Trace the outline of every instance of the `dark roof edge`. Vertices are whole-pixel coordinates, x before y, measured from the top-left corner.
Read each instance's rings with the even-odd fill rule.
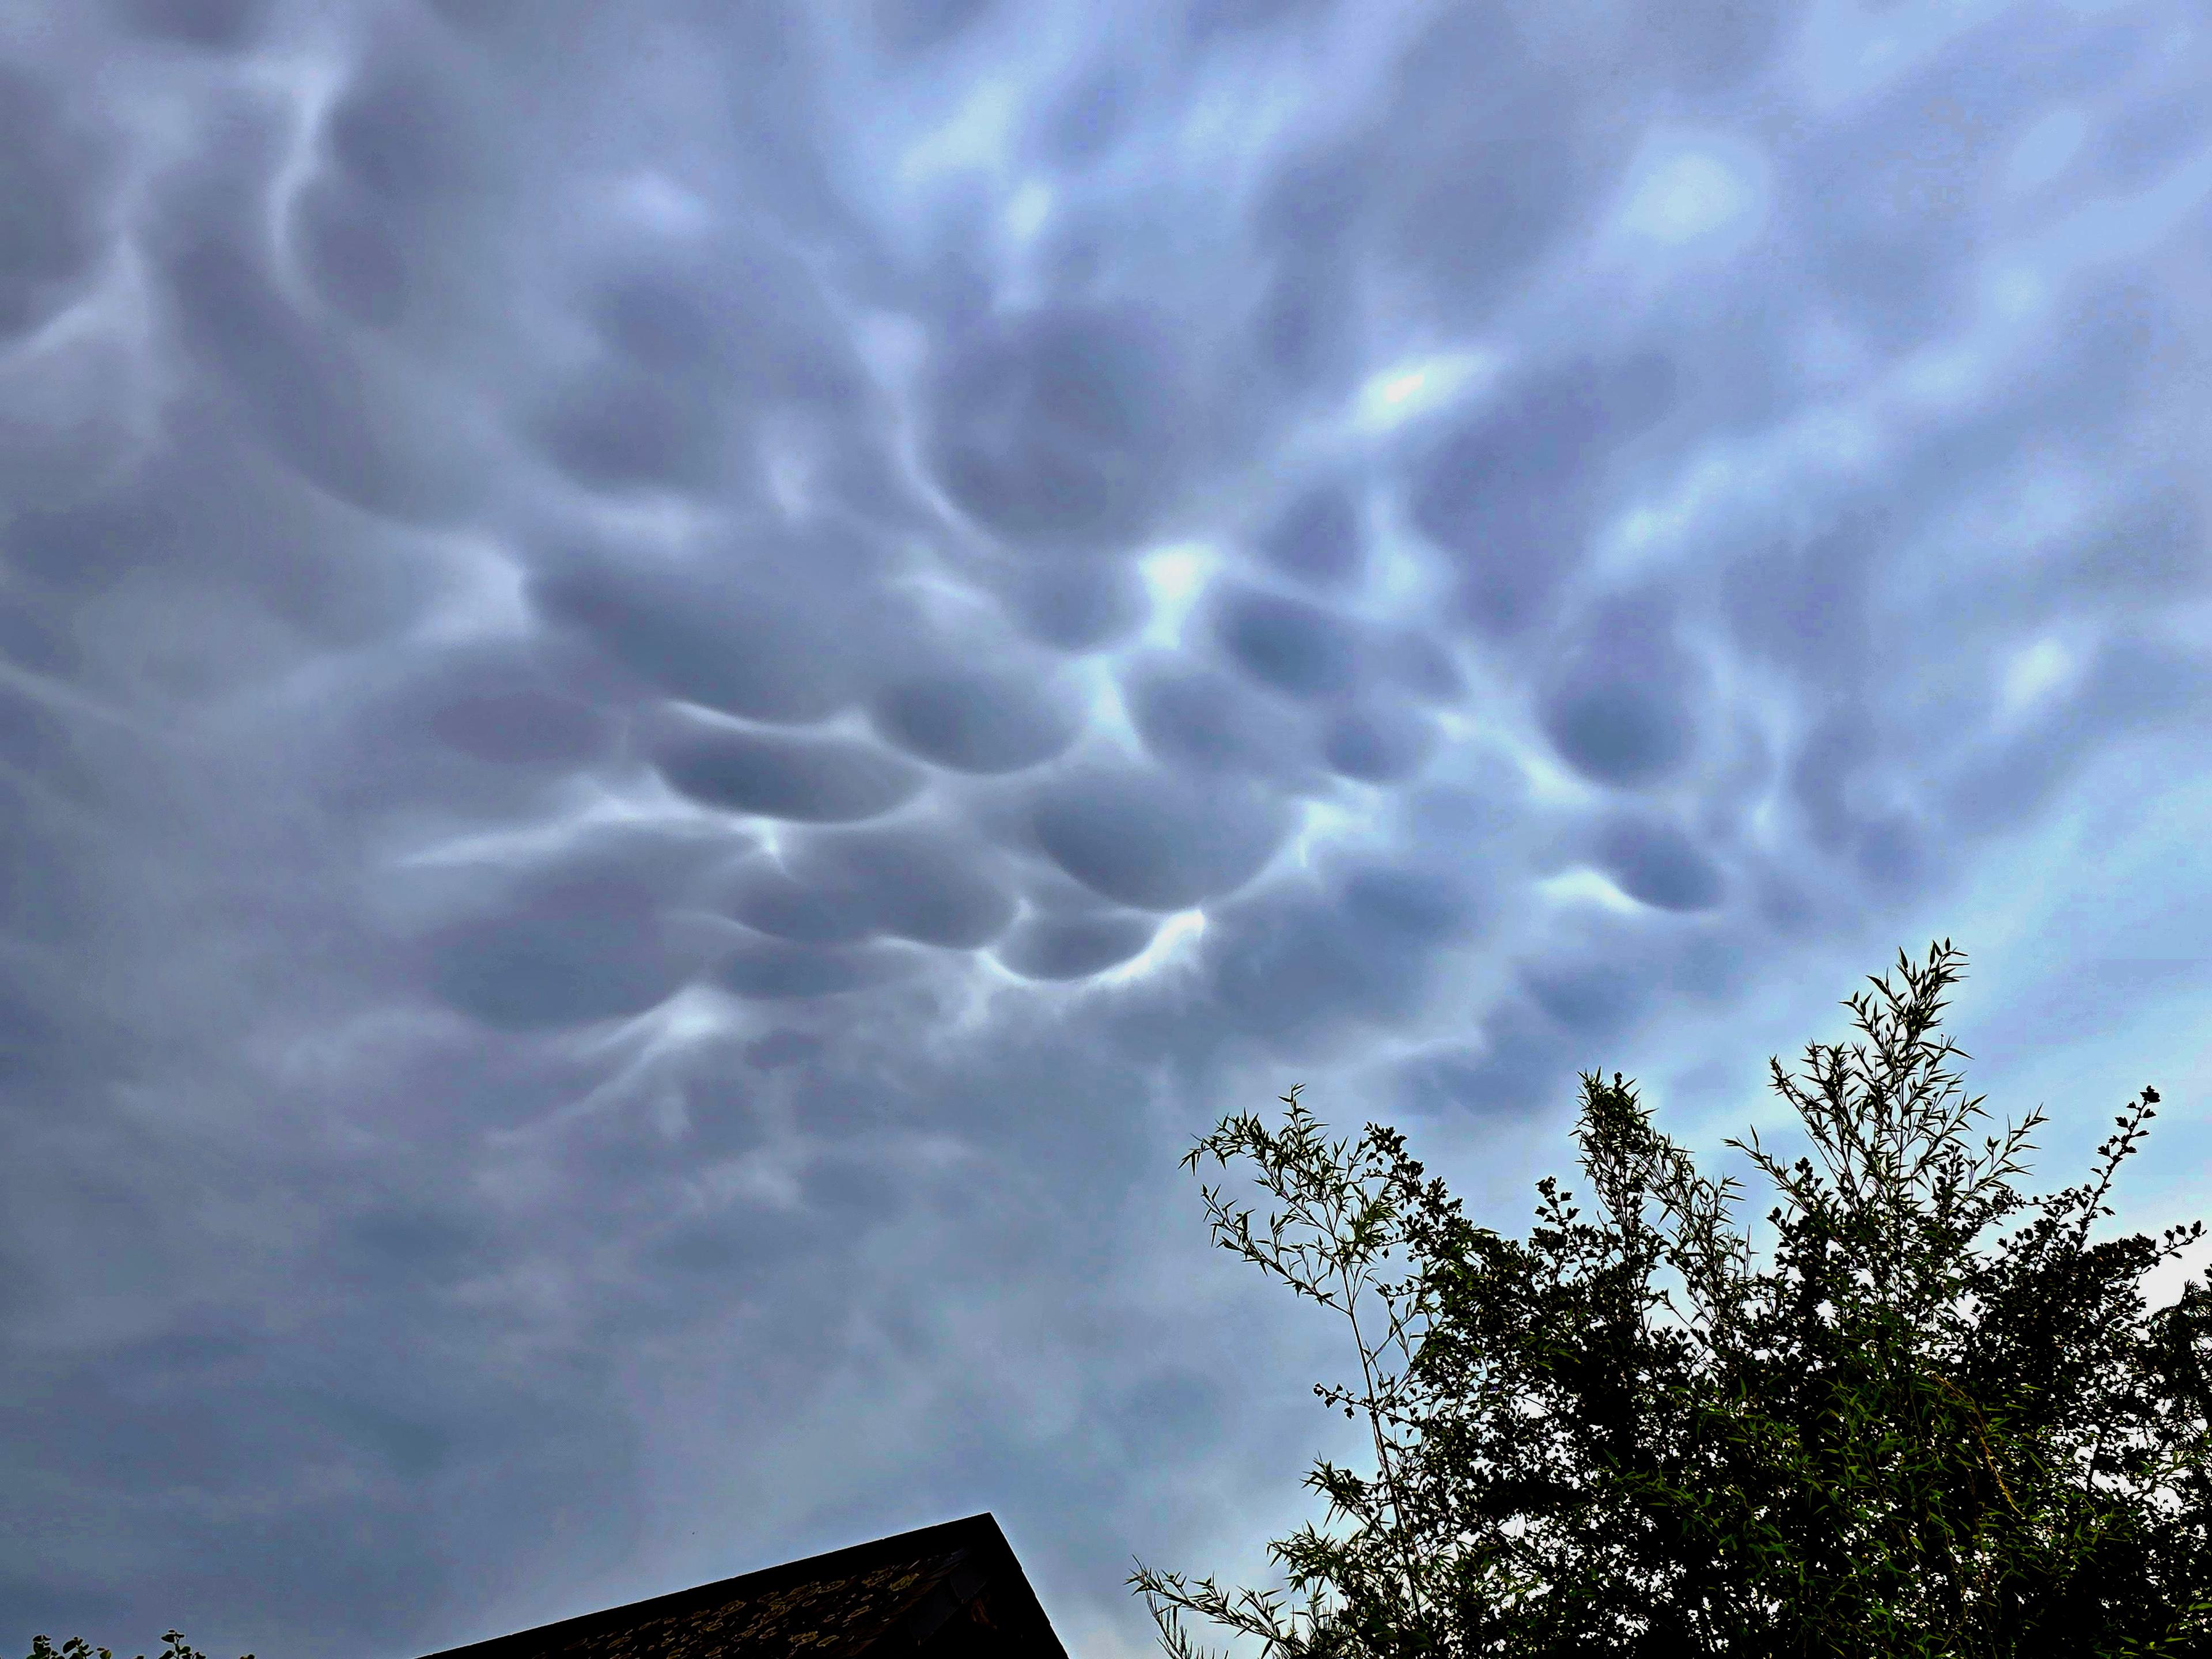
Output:
[[[1050,1648],[1044,1659],[1067,1659],[1066,1650],[1010,1543],[988,1512],[977,1518],[989,1522],[994,1545],[988,1547],[1000,1557],[1005,1571],[1004,1589],[1011,1594],[1023,1613],[1034,1615],[1036,1628],[1049,1641]]]
[[[769,1592],[789,1583],[865,1568],[875,1561],[979,1548],[1009,1565],[1025,1591],[1030,1589],[1010,1547],[991,1511],[983,1512],[870,1540],[617,1607],[605,1608],[433,1653],[423,1659],[495,1659],[506,1650],[536,1649],[551,1640],[605,1624],[635,1624],[747,1595]]]

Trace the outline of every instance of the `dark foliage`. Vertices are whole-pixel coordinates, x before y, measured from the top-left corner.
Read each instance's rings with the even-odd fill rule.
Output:
[[[95,1649],[81,1638],[70,1638],[58,1649],[46,1635],[34,1635],[28,1659],[113,1659],[112,1651],[104,1647]],[[159,1659],[206,1659],[206,1656],[189,1645],[179,1631],[173,1629],[164,1633],[165,1648]],[[243,1656],[243,1659],[256,1659],[252,1654]],[[141,1654],[137,1659],[146,1659]]]
[[[1656,1127],[1629,1081],[1587,1073],[1577,1136],[1588,1210],[1547,1178],[1526,1243],[1474,1225],[1386,1127],[1332,1143],[1292,1091],[1279,1129],[1250,1115],[1226,1118],[1184,1161],[1244,1162],[1278,1206],[1263,1220],[1204,1189],[1215,1241],[1352,1322],[1360,1382],[1316,1393],[1372,1427],[1371,1475],[1319,1462],[1306,1483],[1328,1500],[1328,1518],[1273,1545],[1287,1591],[1235,1590],[1139,1566],[1134,1575],[1175,1659],[1196,1659],[1186,1614],[1261,1641],[1267,1659],[1450,1659],[1482,1655],[2179,1656],[2212,1654],[2212,1293],[2193,1281],[2172,1306],[2147,1309],[2142,1276],[2202,1236],[2203,1227],[2093,1241],[2119,1165],[2137,1150],[2160,1097],[2148,1088],[2121,1114],[2085,1182],[2040,1198],[2014,1186],[2042,1113],[1992,1135],[1949,1062],[1965,1055],[1937,1028],[1964,958],[1947,940],[1848,1000],[1862,1041],[1810,1047],[1796,1075],[1770,1061],[1773,1086],[1802,1120],[1812,1154],[1785,1162],[1751,1136],[1731,1142],[1776,1197],[1763,1251],[1737,1219],[1738,1182],[1711,1179]]]

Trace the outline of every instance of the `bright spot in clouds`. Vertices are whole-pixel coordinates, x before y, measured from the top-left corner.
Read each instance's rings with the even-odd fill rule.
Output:
[[[1631,915],[1645,913],[1647,908],[1622,890],[1611,878],[1595,868],[1579,866],[1542,879],[1534,885],[1547,903],[1553,907],[1593,906],[1614,915]]]
[[[1364,432],[1384,432],[1440,409],[1494,376],[1498,365],[1493,355],[1479,352],[1444,353],[1393,367],[1371,376],[1361,385],[1355,405],[1354,423]]]
[[[1008,202],[1006,216],[1008,229],[1018,242],[1027,243],[1034,239],[1045,224],[1053,209],[1054,193],[1049,185],[1042,180],[1031,179],[1014,192]]]
[[[1650,158],[1638,168],[1622,216],[1622,227],[1633,236],[1668,246],[1687,244],[1739,225],[1757,204],[1758,192],[1751,158],[1733,146],[1726,149],[1670,142],[1655,146]]]
[[[2046,698],[2072,678],[2077,667],[2073,653],[2058,639],[2047,636],[2017,653],[2006,666],[2002,690],[2002,708],[2008,714],[2018,714]]]
[[[1177,544],[1146,556],[1138,563],[1150,605],[1150,616],[1142,637],[1146,644],[1159,647],[1172,646],[1180,640],[1186,618],[1202,595],[1209,574],[1221,564],[1218,555],[1205,546]]]
[[[1147,947],[1120,966],[1104,970],[1097,977],[1097,982],[1105,985],[1124,985],[1148,977],[1186,959],[1206,930],[1206,919],[1203,910],[1194,908],[1170,915],[1162,923]]]

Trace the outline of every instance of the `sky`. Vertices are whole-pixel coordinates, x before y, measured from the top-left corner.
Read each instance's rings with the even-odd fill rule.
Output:
[[[1777,1117],[1765,1060],[1848,1032],[1838,1001],[1896,955],[1948,936],[1971,957],[1949,1024],[1998,1117],[2045,1108],[2041,1186],[2067,1185],[2127,1097],[2152,1082],[2167,1102],[2113,1224],[2148,1229],[2196,1215],[2211,1139],[2212,847],[2212,16],[2199,0],[1668,1],[1098,0],[11,0],[0,32],[0,1633],[298,1659],[412,1656],[984,1509],[996,1513],[1076,1659],[1147,1651],[1131,1562],[1265,1582],[1264,1543],[1314,1514],[1298,1478],[1337,1432],[1309,1392],[1349,1359],[1335,1329],[1209,1245],[1183,1151],[1224,1113],[1266,1110],[1291,1084],[1331,1126],[1391,1121],[1488,1223],[1522,1228],[1534,1176],[1568,1168],[1578,1069],[1627,1071],[1669,1133],[1701,1149]]]

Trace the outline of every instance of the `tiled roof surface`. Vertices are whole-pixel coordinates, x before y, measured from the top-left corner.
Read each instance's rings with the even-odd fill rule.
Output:
[[[989,1582],[993,1601],[1033,1609],[1045,1644],[1039,1659],[1065,1659],[993,1517],[986,1514],[881,1540],[681,1592],[448,1650],[430,1659],[854,1659],[878,1644],[909,1653]]]

